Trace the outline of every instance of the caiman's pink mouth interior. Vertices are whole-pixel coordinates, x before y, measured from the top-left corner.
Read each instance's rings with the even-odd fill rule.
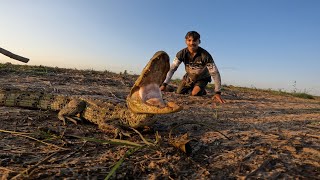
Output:
[[[139,90],[139,95],[143,103],[147,103],[146,104],[162,108],[166,107],[166,105],[162,97],[161,90],[160,92],[159,84],[155,83],[151,83],[140,87]]]

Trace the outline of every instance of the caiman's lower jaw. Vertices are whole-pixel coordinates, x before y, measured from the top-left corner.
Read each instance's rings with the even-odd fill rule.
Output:
[[[136,113],[155,114],[164,114],[176,112],[181,110],[182,108],[173,102],[167,102],[163,100],[161,92],[159,88],[159,85],[155,83],[152,83],[141,87],[129,97],[127,99],[127,103],[129,107],[132,111]]]
[[[127,104],[130,109],[135,113],[156,114],[163,114],[176,112],[181,110],[181,107],[172,102],[166,102],[163,100],[161,92],[159,87],[166,77],[166,75],[170,68],[169,57],[164,51],[159,51],[151,58],[149,62],[143,70],[139,77],[132,88],[130,93],[127,98]]]

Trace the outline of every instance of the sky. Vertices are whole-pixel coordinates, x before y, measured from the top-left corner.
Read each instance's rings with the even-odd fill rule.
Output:
[[[133,74],[139,74],[152,56],[156,51],[163,50],[169,54],[171,63],[178,51],[186,47],[184,36],[189,31],[193,30],[199,32],[201,36],[201,46],[213,56],[222,78],[222,84],[267,89],[304,92],[315,95],[320,95],[320,1],[316,0],[184,0],[133,0],[5,0],[0,0],[0,47],[30,59],[28,64],[83,69],[106,70],[114,72],[121,72],[126,71]],[[24,64],[0,54],[0,63]],[[174,75],[173,79],[182,77],[185,72],[183,63]]]

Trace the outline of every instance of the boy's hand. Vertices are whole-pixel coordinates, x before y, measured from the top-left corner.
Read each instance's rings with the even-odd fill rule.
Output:
[[[221,96],[221,94],[215,94],[213,98],[214,103],[226,103],[226,102]]]
[[[166,89],[167,84],[165,83],[163,83],[160,87],[161,92],[162,91],[165,91]]]
[[[166,87],[162,85],[161,84],[160,89],[161,91],[165,91]]]

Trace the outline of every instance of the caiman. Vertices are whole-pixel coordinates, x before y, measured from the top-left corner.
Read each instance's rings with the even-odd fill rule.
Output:
[[[153,125],[155,121],[154,115],[161,114],[173,113],[181,110],[182,108],[173,102],[166,102],[163,98],[159,87],[164,80],[169,69],[170,68],[169,57],[167,53],[163,51],[157,51],[147,64],[138,78],[135,82],[126,100],[113,97],[101,97],[95,98],[92,96],[75,96],[65,95],[35,91],[26,91],[2,88],[0,91],[0,106],[9,106],[33,109],[50,110],[58,112],[58,119],[62,120],[64,124],[67,119],[75,123],[81,118],[98,125],[99,129],[105,132],[118,134],[121,126],[136,128]]]

